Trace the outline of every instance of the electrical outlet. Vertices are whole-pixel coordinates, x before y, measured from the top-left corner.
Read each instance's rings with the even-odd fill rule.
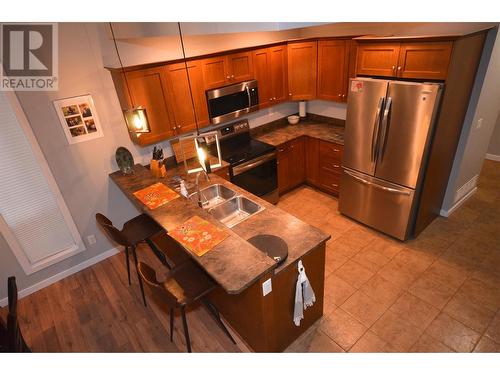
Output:
[[[271,279],[269,279],[262,283],[263,296],[265,296],[271,292],[272,290],[272,283]]]
[[[96,239],[95,235],[91,235],[87,236],[87,242],[90,246],[95,244],[96,243]]]
[[[478,119],[476,127],[476,129],[480,129],[482,126],[483,118],[479,118],[481,119]]]

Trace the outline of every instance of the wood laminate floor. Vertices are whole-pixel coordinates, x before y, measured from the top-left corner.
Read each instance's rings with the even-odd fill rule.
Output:
[[[308,330],[288,348],[289,352],[441,352],[500,352],[500,163],[485,161],[476,193],[449,218],[437,218],[416,240],[400,243],[363,226],[337,213],[337,200],[310,187],[301,187],[282,197],[278,206],[305,221],[331,234],[333,239],[327,243],[324,317]],[[19,305],[20,323],[27,342],[36,352],[168,352],[185,351],[185,346],[180,318],[176,316],[174,344],[167,339],[168,315],[151,302],[147,308],[142,305],[136,274],[132,275],[132,286],[128,286],[123,252],[20,300]],[[188,319],[194,352],[233,352],[245,350],[244,345],[234,346],[201,305],[189,310]],[[159,264],[147,248],[139,250],[139,257],[161,268]]]

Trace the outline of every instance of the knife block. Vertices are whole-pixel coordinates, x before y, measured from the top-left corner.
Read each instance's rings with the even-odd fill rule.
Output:
[[[161,161],[153,159],[150,164],[150,169],[154,176],[157,178],[165,177],[166,175],[166,170],[165,166]]]

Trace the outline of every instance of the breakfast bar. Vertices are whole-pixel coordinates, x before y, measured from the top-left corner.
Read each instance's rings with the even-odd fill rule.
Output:
[[[210,300],[218,309],[225,320],[250,350],[260,352],[271,352],[282,351],[323,315],[323,304],[325,245],[330,236],[265,201],[234,185],[215,174],[210,175],[210,181],[200,184],[201,188],[215,184],[220,184],[257,203],[264,209],[231,228],[225,226],[208,212],[198,206],[197,201],[180,196],[155,209],[150,209],[134,196],[135,192],[159,182],[174,189],[172,182],[175,175],[190,183],[195,177],[186,173],[184,168],[178,167],[168,169],[166,177],[156,178],[147,167],[137,164],[133,167],[134,173],[125,176],[121,171],[113,172],[110,177],[139,210],[149,215],[169,233],[195,215],[226,231],[228,237],[200,257],[188,249],[184,250],[220,287],[211,293]],[[297,266],[299,259],[303,264],[316,297],[314,305],[305,310],[300,326],[296,326],[293,321],[295,290],[298,275]],[[247,241],[252,237],[263,234],[277,236],[285,242],[288,248],[288,257],[278,267],[276,261]],[[264,293],[263,284],[266,280],[272,291]]]

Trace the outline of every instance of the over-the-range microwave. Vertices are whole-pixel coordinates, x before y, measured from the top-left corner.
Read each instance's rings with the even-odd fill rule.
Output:
[[[256,80],[251,80],[211,90],[206,91],[207,104],[211,123],[216,124],[235,118],[247,113],[258,110],[258,88]]]

